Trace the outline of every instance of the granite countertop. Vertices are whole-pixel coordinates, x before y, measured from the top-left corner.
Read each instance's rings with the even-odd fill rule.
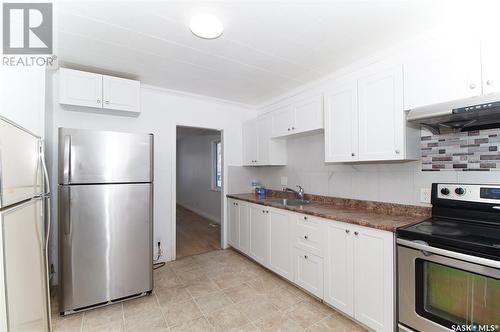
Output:
[[[253,203],[287,210],[332,220],[388,231],[395,232],[397,228],[420,222],[430,217],[432,209],[425,207],[368,201],[357,200],[315,195],[305,195],[305,199],[311,201],[310,204],[299,206],[287,206],[269,201],[269,198],[294,198],[286,193],[270,191],[267,196],[259,196],[252,194],[228,194],[227,197]]]

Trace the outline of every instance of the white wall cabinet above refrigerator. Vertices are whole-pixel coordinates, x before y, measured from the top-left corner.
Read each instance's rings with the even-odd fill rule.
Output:
[[[272,118],[269,114],[265,114],[256,118],[243,123],[243,127],[242,131],[243,137],[243,162],[244,166],[254,166],[277,165],[286,165],[286,141],[282,139],[275,139],[271,138],[272,124]]]
[[[356,72],[348,77],[337,81],[325,94],[325,162],[334,162],[377,161],[384,160],[409,160],[418,158],[419,129],[408,125],[403,107],[403,73],[401,65],[395,65],[376,64]]]
[[[323,95],[316,95],[286,105],[269,112],[272,116],[272,137],[281,137],[323,129]]]
[[[122,111],[136,113],[140,113],[140,82],[133,80],[92,73],[64,68],[59,69],[59,102],[62,104]]]

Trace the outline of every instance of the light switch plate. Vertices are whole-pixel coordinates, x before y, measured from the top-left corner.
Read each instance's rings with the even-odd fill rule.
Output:
[[[281,185],[283,186],[287,186],[288,184],[288,178],[284,176],[282,176],[281,179]]]
[[[431,202],[431,189],[427,188],[421,188],[420,191],[420,202],[422,203],[426,203],[430,204]]]

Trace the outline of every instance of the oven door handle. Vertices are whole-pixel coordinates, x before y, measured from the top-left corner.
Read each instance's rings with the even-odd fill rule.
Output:
[[[500,262],[493,260],[484,258],[451,251],[443,249],[430,246],[429,245],[403,239],[397,238],[397,244],[419,250],[426,256],[430,254],[435,254],[452,258],[472,263],[500,269]]]

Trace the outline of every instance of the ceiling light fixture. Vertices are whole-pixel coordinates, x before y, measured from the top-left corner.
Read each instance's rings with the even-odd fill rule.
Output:
[[[194,35],[204,39],[213,39],[217,38],[221,36],[223,32],[223,26],[221,22],[215,16],[208,14],[201,14],[192,18],[190,22],[189,26]]]

